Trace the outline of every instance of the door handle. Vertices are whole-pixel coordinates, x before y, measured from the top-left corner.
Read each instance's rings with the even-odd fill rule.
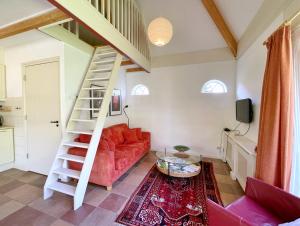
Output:
[[[58,121],[50,121],[50,123],[57,124],[60,122]]]

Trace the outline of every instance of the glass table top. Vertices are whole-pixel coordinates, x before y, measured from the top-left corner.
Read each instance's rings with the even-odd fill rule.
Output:
[[[175,150],[173,151],[168,151],[167,149],[163,152],[156,152],[156,156],[161,160],[169,163],[178,164],[183,164],[185,165],[199,163],[201,160],[201,155],[196,155],[190,151],[183,152],[179,152]]]

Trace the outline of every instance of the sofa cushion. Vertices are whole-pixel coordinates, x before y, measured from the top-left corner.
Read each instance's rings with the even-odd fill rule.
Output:
[[[132,161],[133,156],[132,154],[132,150],[125,150],[119,151],[121,150],[116,150],[115,153],[115,169],[117,170],[121,170],[128,166],[129,166]]]
[[[79,140],[77,141],[84,143],[90,143],[91,137],[91,135],[84,134],[80,134],[79,136]]]
[[[133,128],[134,131],[135,129],[138,139],[141,140],[143,139],[142,135],[142,131],[141,128]]]
[[[124,142],[124,139],[123,132],[128,129],[127,125],[125,124],[121,124],[117,125],[110,127],[112,133],[112,137],[111,138],[114,142],[116,145],[121,144],[125,143]]]
[[[274,226],[284,222],[278,218],[278,217],[261,206],[253,200],[252,199],[247,197],[248,196],[244,196],[225,208],[227,209],[227,210],[243,218],[244,219],[252,225],[258,226],[263,225]]]
[[[134,143],[139,141],[137,134],[137,133],[136,129],[127,129],[129,130],[125,130],[123,134],[125,139],[125,143],[128,144]]]
[[[111,139],[112,135],[112,131],[108,128],[104,128],[106,129],[103,129],[101,137],[108,139]]]

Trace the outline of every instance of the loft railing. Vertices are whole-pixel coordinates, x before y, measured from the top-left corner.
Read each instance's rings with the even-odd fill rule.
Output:
[[[138,5],[135,0],[76,0],[82,2],[81,4],[84,4],[84,1],[87,2],[102,15],[119,34],[129,41],[132,46],[140,53],[144,56],[146,60],[150,62],[151,58],[149,48],[149,44],[142,14]],[[75,34],[79,37],[79,26],[77,22],[73,21],[70,21],[63,24],[63,27]],[[63,4],[64,1],[54,0],[55,2]],[[77,16],[74,11],[75,18]],[[121,49],[117,45],[116,48]],[[131,58],[129,53],[128,56]]]

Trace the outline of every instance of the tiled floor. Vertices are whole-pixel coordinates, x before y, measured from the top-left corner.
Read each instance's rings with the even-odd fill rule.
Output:
[[[24,172],[16,169],[12,169],[0,173],[0,226],[70,226],[74,225],[89,226],[108,226],[117,225],[114,221],[119,212],[120,212],[132,193],[153,165],[156,159],[154,153],[150,153],[114,184],[111,192],[106,191],[104,187],[93,185],[89,185],[83,206],[76,211],[72,211],[72,197],[57,193],[51,198],[47,200],[42,200],[42,188],[46,178],[44,176],[30,172]],[[226,205],[243,195],[243,191],[237,182],[232,180],[229,175],[229,167],[220,160],[208,159],[203,160],[213,162],[216,178],[224,205]]]

